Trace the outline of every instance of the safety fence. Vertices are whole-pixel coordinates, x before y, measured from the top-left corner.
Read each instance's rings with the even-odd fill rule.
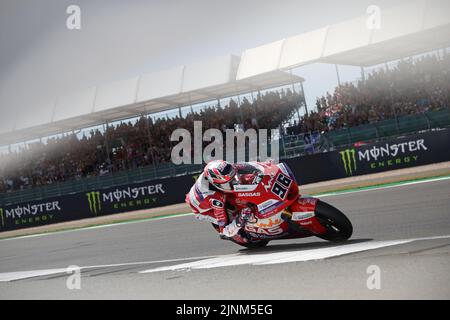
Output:
[[[374,123],[322,133],[317,131],[294,135],[281,136],[278,142],[280,159],[285,160],[301,156],[336,150],[343,147],[350,147],[356,144],[377,142],[403,135],[441,128],[450,128],[450,109],[446,108],[438,111],[426,112],[422,114],[403,116],[396,119],[389,119]],[[50,185],[30,188],[22,190],[4,193],[0,194],[0,204],[12,204],[89,191],[95,189],[103,189],[111,187],[165,178],[198,173],[202,170],[202,165],[175,165],[171,163],[161,163],[161,164],[110,173],[105,175],[85,178],[63,182],[57,182]]]

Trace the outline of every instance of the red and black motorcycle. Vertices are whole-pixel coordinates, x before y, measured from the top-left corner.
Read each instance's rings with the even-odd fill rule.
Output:
[[[239,235],[229,239],[238,244],[250,248],[260,248],[266,246],[269,241],[281,239],[293,239],[314,236],[331,241],[344,241],[351,237],[353,230],[351,222],[340,210],[316,198],[310,197],[304,197],[300,195],[298,186],[293,174],[286,164],[258,163],[262,171],[250,184],[237,184],[233,186],[234,191],[227,195],[227,212],[231,221],[243,212],[252,212],[250,219],[240,216],[239,221],[243,221]],[[218,227],[214,222],[214,217],[196,214],[196,219],[211,221],[215,229],[219,231]]]

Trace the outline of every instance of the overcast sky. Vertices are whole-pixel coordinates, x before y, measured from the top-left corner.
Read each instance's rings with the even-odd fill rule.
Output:
[[[13,118],[13,112],[30,112],[34,102],[53,98],[63,93],[140,74],[204,60],[231,53],[239,55],[246,49],[291,36],[365,14],[368,6],[374,3],[382,8],[406,2],[402,0],[352,0],[346,1],[324,0],[320,1],[268,0],[147,0],[0,0],[0,114],[3,121]],[[301,68],[295,71],[306,78],[305,89],[309,103],[315,100],[315,96],[333,88],[337,83],[334,66],[326,65],[314,65]],[[76,3],[81,9],[81,30],[68,30],[66,26],[66,7]],[[359,68],[342,68],[342,80],[352,80],[359,75]]]

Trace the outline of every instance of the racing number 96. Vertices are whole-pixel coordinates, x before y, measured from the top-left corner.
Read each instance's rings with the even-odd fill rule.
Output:
[[[279,198],[284,200],[286,196],[286,194],[293,180],[288,177],[281,173],[280,173],[276,179],[276,180],[271,190],[271,192],[278,196]]]

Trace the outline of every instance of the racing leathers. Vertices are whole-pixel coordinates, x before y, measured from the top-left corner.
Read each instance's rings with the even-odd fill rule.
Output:
[[[221,191],[214,187],[202,173],[197,179],[190,191],[186,196],[186,201],[190,206],[195,214],[214,216],[216,221],[215,222],[219,229],[218,230],[220,234],[226,238],[232,238],[234,237],[241,238],[238,232],[241,231],[241,227],[244,222],[235,211],[233,215],[237,215],[236,219],[229,219],[226,206],[227,202],[227,197],[232,197],[232,193],[225,192]],[[248,163],[238,163],[234,165],[237,172],[238,184],[250,184],[254,183],[254,180],[262,170],[257,162],[250,162]],[[243,239],[235,239],[238,240],[245,241],[244,237]],[[248,212],[244,213],[248,216]],[[211,210],[213,214],[211,215]]]

